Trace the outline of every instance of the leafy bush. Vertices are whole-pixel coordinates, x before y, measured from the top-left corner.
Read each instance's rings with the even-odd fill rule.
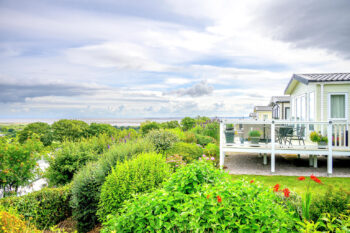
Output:
[[[71,196],[71,190],[69,185],[58,188],[44,188],[39,191],[33,192],[24,196],[16,197],[9,197],[0,199],[0,205],[8,209],[16,209],[19,214],[23,215],[26,220],[34,224],[37,228],[42,229],[52,226],[56,224],[70,216],[71,216],[71,209],[69,206],[69,200]]]
[[[96,214],[100,196],[101,187],[105,180],[105,178],[110,172],[112,167],[115,167],[118,161],[123,161],[134,157],[143,152],[150,152],[154,151],[154,145],[147,140],[139,140],[135,141],[131,141],[111,147],[109,151],[102,155],[98,161],[89,163],[75,174],[73,180],[71,205],[73,209],[73,216],[78,222],[77,226],[79,232],[86,232],[92,229],[98,222]]]
[[[279,199],[272,191],[265,189],[260,186],[243,181],[232,181],[230,176],[222,171],[216,169],[207,163],[201,162],[195,162],[180,169],[172,175],[171,179],[165,184],[163,189],[159,189],[151,193],[137,196],[136,199],[127,201],[120,214],[112,217],[105,223],[102,232],[213,232],[282,232],[295,231],[294,226],[298,220],[290,210],[281,205]]]
[[[118,131],[116,128],[109,124],[95,123],[91,123],[88,129],[88,135],[91,136],[97,136],[101,134],[105,134],[109,136],[115,135],[119,132]]]
[[[98,138],[94,138],[90,140],[86,139],[79,142],[75,142],[67,141],[63,143],[60,149],[56,150],[48,160],[50,165],[47,170],[45,176],[48,180],[50,186],[54,186],[63,185],[69,183],[72,179],[75,172],[76,172],[89,161],[96,161],[98,158],[98,154],[103,152],[100,147],[99,143],[103,144],[104,149],[107,149],[107,144],[109,143],[104,143],[98,140]]]
[[[209,136],[213,138],[217,141],[221,140],[220,139],[220,124],[217,122],[210,122],[204,125],[203,133],[202,134],[206,136]]]
[[[180,126],[179,122],[176,120],[172,121],[170,121],[161,123],[161,127],[165,129],[170,129],[179,128]]]
[[[48,146],[51,145],[53,138],[53,134],[52,134],[50,125],[46,123],[40,122],[36,122],[34,123],[28,124],[23,130],[19,132],[19,141],[20,143],[24,143],[27,139],[32,138],[34,134],[38,135],[40,139],[44,146]]]
[[[147,137],[155,146],[157,152],[163,152],[171,148],[172,148],[173,144],[179,141],[179,139],[177,135],[169,131],[167,131],[162,129],[160,130],[154,130],[150,132],[147,136]]]
[[[215,139],[209,136],[205,136],[198,134],[196,134],[197,143],[203,146],[205,146],[210,143],[216,143]]]
[[[166,154],[170,156],[175,155],[179,155],[183,157],[183,158],[186,162],[190,162],[195,159],[199,158],[203,153],[203,152],[202,148],[197,145],[193,143],[177,142],[179,143],[174,144],[174,146],[170,149],[166,151]]]
[[[173,128],[171,129],[165,129],[165,131],[170,132],[176,135],[179,139],[179,140],[183,141],[185,138],[185,132],[181,130],[183,129],[179,128]]]
[[[192,132],[190,132],[186,131],[188,132],[184,132],[184,136],[185,136],[183,140],[184,142],[189,143],[197,143],[197,139],[195,134]]]
[[[206,145],[203,151],[204,154],[210,157],[214,157],[217,164],[218,160],[219,162],[220,150],[219,148],[216,144],[212,143],[208,143],[210,144]]]
[[[257,130],[253,130],[249,132],[249,137],[260,137],[261,136],[261,132]]]
[[[159,129],[161,128],[160,124],[156,123],[158,122],[153,122],[148,121],[141,123],[140,130],[143,136],[144,135],[145,135],[149,133],[150,131]]]
[[[34,139],[33,140],[29,139],[23,144],[19,143],[18,141],[14,140],[9,143],[5,140],[3,138],[0,142],[0,187],[4,196],[9,195],[15,194],[20,186],[26,185],[31,180],[38,174],[39,170],[38,166],[37,161],[40,157],[39,153],[43,147],[42,143],[38,140]]]
[[[99,209],[97,213],[101,221],[107,220],[107,215],[116,213],[123,201],[131,198],[133,194],[145,192],[149,191],[158,186],[170,175],[170,168],[161,154],[157,154],[154,152],[141,154],[137,158],[117,164],[114,170],[113,168],[111,174],[107,176],[106,180],[102,187],[99,205]]]
[[[167,157],[166,161],[170,166],[172,171],[174,172],[179,168],[187,164],[186,163],[185,161],[184,161],[182,156],[176,154],[168,157]]]
[[[195,119],[188,117],[186,117],[181,120],[181,125],[184,131],[186,131],[192,129],[196,124],[196,123]]]
[[[328,143],[328,138],[326,136],[322,136],[322,135],[314,131],[310,133],[310,140],[313,142],[323,142]]]
[[[350,195],[349,191],[346,191],[342,189],[336,190],[333,189],[333,188],[329,188],[325,194],[321,195],[314,199],[315,200],[311,203],[310,210],[311,218],[313,221],[317,221],[322,215],[322,214],[327,213],[331,215],[333,217],[337,217],[342,214],[346,214],[350,209]]]
[[[89,125],[83,121],[77,120],[73,120],[63,119],[53,123],[52,126],[54,137],[54,139],[59,141],[62,142],[66,140],[69,140],[76,141],[81,138],[87,136],[88,134]]]
[[[31,226],[21,218],[23,217],[15,213],[10,212],[6,210],[2,207],[0,207],[0,232],[4,232],[5,233],[9,232],[14,233],[38,233],[42,232],[38,230]]]

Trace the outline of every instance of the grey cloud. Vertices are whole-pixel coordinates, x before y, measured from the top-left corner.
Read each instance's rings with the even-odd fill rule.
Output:
[[[25,102],[25,99],[28,98],[48,96],[77,96],[85,94],[89,94],[96,91],[98,89],[96,88],[77,85],[65,84],[38,84],[32,85],[0,83],[0,103],[6,103]]]
[[[350,35],[350,2],[347,0],[338,0],[334,1],[324,0],[309,0],[299,1],[288,0],[284,1],[271,1],[257,18],[256,22],[262,23],[265,31],[271,34],[276,39],[291,43],[300,48],[319,48],[334,52],[348,59],[350,58],[350,45],[349,41]]]
[[[167,93],[162,93],[165,94],[170,94],[170,95],[174,94],[178,96],[185,96],[198,97],[212,94],[213,90],[214,90],[213,86],[211,86],[206,82],[208,81],[202,81],[196,84],[191,87],[187,88],[183,88]]]

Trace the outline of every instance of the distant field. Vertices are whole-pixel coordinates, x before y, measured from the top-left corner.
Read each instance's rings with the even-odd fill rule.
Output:
[[[310,181],[309,177],[304,177],[307,179],[303,181],[299,181],[296,176],[272,176],[250,175],[232,175],[233,180],[244,178],[249,181],[254,179],[255,182],[259,182],[266,187],[272,189],[274,185],[279,184],[281,188],[288,188],[293,191],[301,195],[306,191],[308,182]],[[314,181],[311,181],[311,189],[313,193],[324,193],[327,189],[332,187],[336,189],[342,188],[343,189],[350,192],[350,177],[321,177],[322,184],[315,183]]]

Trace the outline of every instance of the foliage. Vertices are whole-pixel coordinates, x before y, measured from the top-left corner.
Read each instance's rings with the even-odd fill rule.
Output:
[[[99,217],[102,221],[107,219],[107,215],[116,213],[119,208],[120,208],[123,201],[131,198],[135,194],[149,191],[159,186],[170,174],[170,168],[161,154],[157,154],[154,152],[146,153],[140,154],[137,158],[117,164],[114,170],[113,168],[111,174],[107,176],[106,180],[102,187],[99,205],[99,209],[97,213]]]
[[[104,134],[110,136],[116,135],[118,132],[118,130],[116,128],[109,124],[95,123],[91,123],[88,129],[88,135],[91,136],[97,136],[101,134]]]
[[[23,220],[23,217],[17,214],[9,212],[5,209],[0,207],[0,232],[23,233],[37,233],[41,232],[34,227],[30,226],[27,222]]]
[[[300,226],[299,228],[299,232],[304,233],[311,233],[334,232],[338,233],[343,232],[350,232],[350,215],[349,213],[344,215],[342,214],[337,217],[333,217],[328,213],[324,213],[319,219],[319,220],[315,222],[313,221],[306,221],[306,220],[298,222]]]
[[[217,163],[218,163],[220,154],[220,150],[218,146],[217,145],[213,143],[208,143],[210,144],[206,145],[203,151],[204,154],[210,157],[214,157],[216,162]]]
[[[261,136],[261,132],[257,130],[253,130],[249,132],[249,137],[260,137]]]
[[[220,170],[216,169],[207,163],[203,162],[196,162],[179,169],[172,176],[169,181],[165,183],[163,189],[159,189],[151,193],[138,196],[134,200],[130,200],[125,203],[125,206],[119,215],[113,216],[105,223],[102,232],[212,232],[280,232],[295,231],[294,227],[296,219],[293,213],[280,204],[280,200],[270,191],[257,185],[242,181],[231,182],[229,175]]]
[[[122,144],[118,144],[112,147],[105,153],[101,157],[98,161],[89,163],[75,174],[73,180],[71,205],[73,208],[73,216],[78,222],[77,226],[79,232],[86,232],[92,229],[98,222],[96,214],[100,195],[101,187],[105,180],[105,178],[110,172],[112,167],[116,166],[117,162],[126,160],[134,157],[143,152],[149,152],[154,151],[154,145],[147,140],[131,140]]]
[[[316,200],[312,202],[310,208],[311,218],[313,221],[317,221],[323,213],[327,213],[331,215],[332,217],[336,217],[342,214],[346,214],[350,209],[350,192],[342,189],[336,190],[333,189],[333,188],[329,188],[323,195],[318,195]]]
[[[53,186],[63,185],[69,183],[72,179],[75,172],[76,172],[89,161],[94,161],[98,160],[100,154],[101,154],[108,149],[108,146],[112,145],[113,142],[110,136],[105,135],[101,135],[98,137],[94,137],[90,139],[83,139],[78,142],[73,142],[69,141],[63,142],[61,148],[56,150],[48,160],[50,165],[46,172],[45,176],[48,180],[50,185]]]
[[[179,168],[186,165],[186,162],[184,161],[182,156],[180,155],[174,154],[176,155],[174,155],[167,157],[166,161],[170,166],[172,171],[174,172]]]
[[[176,120],[172,120],[174,121],[169,121],[161,123],[161,127],[165,129],[172,129],[179,128],[180,126],[179,122]]]
[[[186,131],[188,132],[184,132],[184,137],[183,141],[187,143],[197,143],[197,139],[195,134],[192,132]]]
[[[196,123],[199,124],[205,123],[210,121],[212,120],[208,117],[202,116],[197,116],[195,119]]]
[[[227,124],[226,127],[227,130],[232,130],[233,128],[233,124]]]
[[[217,141],[221,140],[220,139],[220,124],[217,122],[209,122],[205,124],[204,123],[203,135],[212,137],[213,138]]]
[[[187,131],[193,128],[196,124],[196,123],[195,119],[194,119],[190,117],[186,117],[181,120],[181,125],[184,131]]]
[[[160,124],[159,124],[156,122],[144,121],[146,122],[141,123],[140,130],[143,136],[144,135],[145,135],[149,133],[150,131],[159,129],[161,128]]]
[[[205,146],[210,143],[216,143],[216,140],[213,138],[209,136],[205,136],[198,134],[196,134],[197,143],[203,146]]]
[[[185,162],[190,162],[200,157],[203,153],[203,152],[202,148],[197,145],[193,143],[178,142],[174,144],[174,145],[172,148],[166,151],[166,154],[170,156],[177,155],[183,156],[182,157]]]
[[[323,142],[328,143],[328,139],[327,136],[322,136],[322,134],[318,133],[314,131],[310,133],[310,140],[313,142]]]
[[[7,209],[16,209],[19,214],[23,215],[26,220],[34,224],[37,228],[42,229],[52,226],[56,224],[70,216],[71,216],[71,209],[69,206],[69,201],[71,194],[70,185],[57,188],[45,188],[39,191],[33,192],[24,196],[14,197],[9,197],[0,199],[0,206],[3,206]]]
[[[18,188],[29,183],[29,181],[33,179],[39,171],[39,168],[37,162],[40,156],[39,152],[40,152],[42,148],[42,144],[39,140],[35,139],[28,139],[25,143],[21,144],[16,140],[14,140],[9,143],[5,140],[0,140],[0,187],[2,190],[4,196],[8,195],[12,193],[17,193]]]
[[[44,146],[48,146],[51,145],[53,138],[50,125],[46,123],[40,122],[36,122],[26,125],[26,127],[21,131],[19,131],[19,141],[20,143],[24,143],[27,139],[32,138],[34,134],[38,135],[40,139]]]
[[[172,133],[176,135],[179,139],[179,140],[184,141],[186,136],[185,137],[185,133],[187,133],[188,132],[184,132],[181,128],[174,128],[170,129],[166,129],[164,130]]]
[[[88,134],[89,125],[83,121],[77,120],[73,120],[63,119],[53,123],[52,126],[54,137],[54,139],[59,141],[62,142],[66,140],[69,140],[76,141],[83,137],[86,137]]]
[[[148,133],[147,137],[155,146],[157,152],[161,152],[162,153],[167,150],[173,147],[174,144],[179,141],[179,139],[177,135],[169,131],[168,131],[161,129],[159,130],[154,130],[149,133]]]

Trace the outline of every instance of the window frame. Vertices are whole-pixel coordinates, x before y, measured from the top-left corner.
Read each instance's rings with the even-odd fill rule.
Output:
[[[328,95],[328,119],[331,120],[347,120],[348,118],[348,93],[346,92],[329,92]],[[331,118],[331,96],[333,95],[344,95],[345,99],[345,118]]]

